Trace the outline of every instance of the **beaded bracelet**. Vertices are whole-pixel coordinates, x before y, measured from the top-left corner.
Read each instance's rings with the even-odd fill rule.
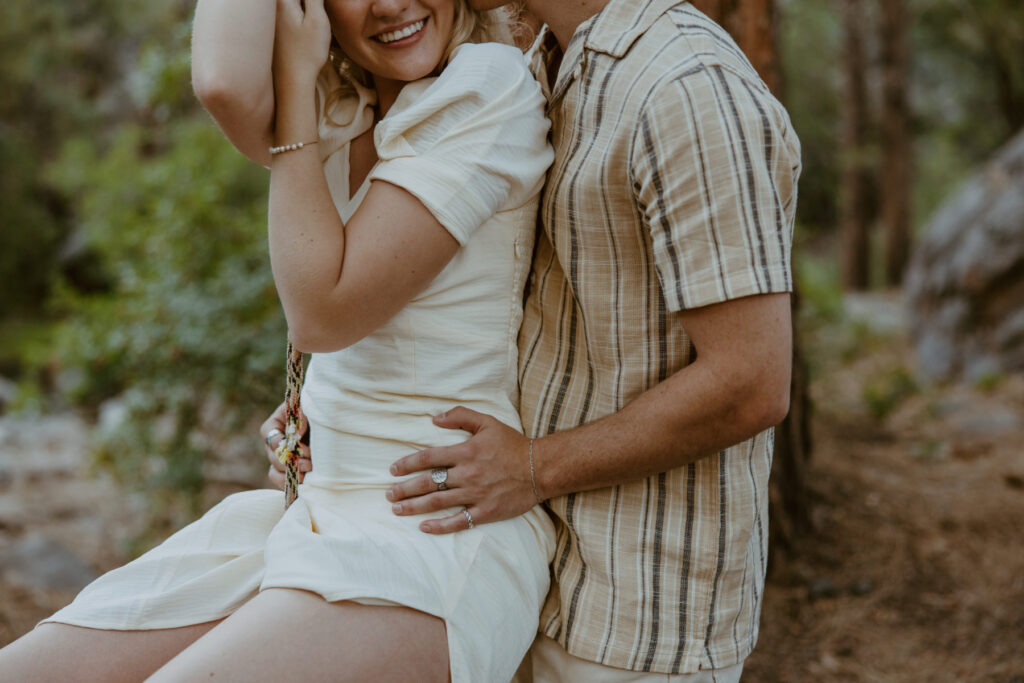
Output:
[[[275,155],[291,151],[295,151],[301,149],[306,146],[316,144],[319,142],[319,138],[308,142],[301,142],[277,146],[269,147],[269,152],[271,155]]]

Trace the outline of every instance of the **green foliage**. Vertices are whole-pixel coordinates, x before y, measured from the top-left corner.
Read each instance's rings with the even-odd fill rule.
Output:
[[[881,419],[887,416],[907,398],[919,392],[919,386],[911,373],[901,365],[890,368],[870,380],[865,386],[863,392],[863,399],[870,413],[876,418]]]
[[[921,225],[967,174],[1024,125],[1024,4],[1018,0],[909,0],[912,127],[915,158],[913,217]],[[842,27],[834,0],[787,0],[780,3],[783,17],[779,35],[784,77],[783,98],[802,143],[804,164],[797,215],[804,228],[817,233],[833,231],[836,222],[840,156],[837,135],[841,107]],[[882,74],[877,66],[878,48],[877,4],[862,2],[870,111],[877,116]],[[876,145],[870,142],[862,154],[877,155]]]
[[[18,161],[14,173],[4,173],[0,195],[4,202],[4,239],[13,258],[0,264],[4,280],[34,288],[18,298],[34,302],[30,311],[59,319],[52,342],[38,334],[26,344],[14,325],[3,325],[22,366],[37,364],[49,367],[65,397],[97,413],[110,398],[94,443],[96,459],[127,485],[147,491],[157,517],[186,518],[195,512],[203,482],[203,464],[236,430],[279,400],[283,379],[285,326],[274,288],[265,246],[267,174],[236,152],[197,105],[190,87],[189,39],[191,3],[142,3],[132,0],[75,3],[13,1],[13,23],[36,40],[10,33],[22,47],[0,75],[0,84],[9,86],[0,104],[19,134],[0,137],[0,157]],[[71,231],[109,284],[105,290],[86,289],[57,267],[56,250]],[[35,406],[45,394],[26,383],[23,395]],[[22,354],[29,345],[36,349],[32,364]],[[37,40],[53,31],[54,41]]]
[[[238,155],[206,120],[186,120],[169,124],[160,134],[169,144],[160,154],[151,152],[146,129],[125,125],[105,152],[83,138],[70,143],[50,174],[54,182],[76,200],[77,212],[89,241],[115,275],[116,287],[110,295],[84,296],[65,288],[58,303],[74,313],[62,332],[60,343],[64,364],[85,368],[81,383],[71,389],[74,399],[91,405],[127,390],[128,421],[99,444],[102,457],[123,477],[136,483],[199,494],[203,452],[188,435],[199,426],[196,416],[212,404],[221,405],[218,428],[226,432],[275,401],[279,393],[285,333],[265,249],[265,173]],[[153,427],[164,417],[174,426],[161,432]]]
[[[1000,372],[988,372],[981,375],[973,381],[976,388],[984,392],[993,392],[1005,383],[1007,379],[1007,375]]]
[[[52,0],[10,0],[4,4],[4,21],[0,23],[0,169],[0,279],[5,285],[5,296],[0,299],[0,316],[14,312],[31,313],[42,304],[59,266],[59,249],[70,230],[68,201],[41,176],[66,136],[88,130],[95,134],[101,122],[118,113],[124,98],[118,88],[121,54],[117,40],[127,44],[167,20],[168,9],[155,10],[130,0],[83,0],[74,4]]]
[[[784,5],[784,21],[780,24],[779,43],[784,76],[782,97],[801,142],[803,166],[799,188],[798,219],[805,229],[818,230],[832,226],[836,219],[836,188],[838,184],[838,133],[841,34],[833,0],[792,0]]]
[[[944,127],[967,152],[981,158],[1024,125],[1024,5],[1018,0],[977,0],[967,3],[956,0],[917,0],[916,7],[919,19],[915,28],[915,47],[929,58],[917,60],[915,77],[920,85],[918,107],[921,112]],[[984,125],[980,125],[979,114],[984,118]]]
[[[843,314],[842,290],[839,281],[838,267],[836,263],[804,253],[804,257],[795,262],[796,277],[801,298],[801,312],[807,322],[812,323],[818,320],[826,322],[837,322]]]
[[[917,174],[913,210],[923,220],[953,192],[967,173],[1024,126],[1024,4],[1016,0],[976,0],[967,4],[956,0],[919,0],[914,4],[918,19],[914,27],[914,105],[918,123]]]

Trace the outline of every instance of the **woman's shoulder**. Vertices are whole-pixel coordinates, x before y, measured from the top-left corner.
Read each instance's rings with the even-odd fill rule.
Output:
[[[447,132],[480,122],[481,117],[495,125],[501,120],[524,115],[524,109],[536,110],[538,117],[543,118],[543,98],[539,86],[530,73],[523,53],[515,47],[497,43],[468,43],[457,47],[439,76],[407,84],[386,116],[377,127],[378,145],[397,134],[428,138],[445,137]]]
[[[465,43],[455,48],[448,62],[437,77],[425,79],[406,85],[400,97],[400,104],[411,105],[418,101],[427,100],[432,104],[441,101],[454,101],[469,98],[481,98],[488,100],[514,94],[523,94],[524,88],[528,91],[534,82],[523,54],[518,48],[500,43]]]
[[[468,70],[491,73],[501,71],[510,70],[514,73],[528,72],[527,62],[524,53],[518,48],[511,45],[493,42],[483,43],[464,43],[458,46],[453,50],[452,55],[442,74],[453,70],[457,71]]]
[[[507,97],[532,97],[534,81],[522,52],[517,47],[496,43],[467,43],[459,46],[454,50],[448,63],[427,89],[431,97],[456,100],[469,98],[490,101]]]

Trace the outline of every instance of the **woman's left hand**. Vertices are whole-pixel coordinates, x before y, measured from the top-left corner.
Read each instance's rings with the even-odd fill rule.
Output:
[[[316,81],[317,76],[327,60],[332,36],[330,23],[324,8],[324,0],[277,0],[273,63],[275,90],[282,90],[285,86],[295,83],[307,85]]]
[[[529,456],[529,440],[517,431],[490,416],[462,407],[457,407],[434,419],[434,423],[443,428],[465,430],[473,436],[457,445],[423,450],[394,462],[390,474],[400,476],[417,472],[423,473],[392,486],[386,494],[396,514],[404,516],[433,512],[452,507],[461,506],[470,513],[461,512],[444,518],[425,520],[419,528],[426,533],[442,534],[469,529],[471,517],[473,525],[505,520],[524,513],[537,504],[530,473]],[[431,470],[439,467],[447,468],[446,488],[442,489],[431,478]]]

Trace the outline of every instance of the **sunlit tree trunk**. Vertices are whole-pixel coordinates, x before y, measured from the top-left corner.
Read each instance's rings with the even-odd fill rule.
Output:
[[[881,59],[883,71],[881,125],[881,166],[880,170],[881,214],[885,238],[885,275],[887,284],[897,286],[901,283],[910,248],[910,214],[912,153],[909,134],[907,16],[906,0],[879,0]]]
[[[864,290],[869,285],[869,258],[868,197],[869,183],[866,139],[868,118],[866,96],[864,46],[862,30],[863,14],[861,0],[838,0],[841,8],[844,37],[843,44],[843,97],[841,105],[840,138],[840,150],[839,225],[841,237],[841,275],[844,288],[850,290]]]
[[[771,512],[771,536],[776,547],[790,547],[811,529],[811,523],[805,473],[811,451],[810,430],[810,403],[808,391],[808,377],[802,355],[796,325],[799,302],[798,292],[794,291],[791,299],[793,326],[793,373],[791,379],[791,408],[788,416],[776,430],[776,445],[770,492]],[[776,28],[777,17],[775,0],[694,0],[692,4],[729,31],[768,86],[778,95],[781,91],[782,78],[776,45]]]

